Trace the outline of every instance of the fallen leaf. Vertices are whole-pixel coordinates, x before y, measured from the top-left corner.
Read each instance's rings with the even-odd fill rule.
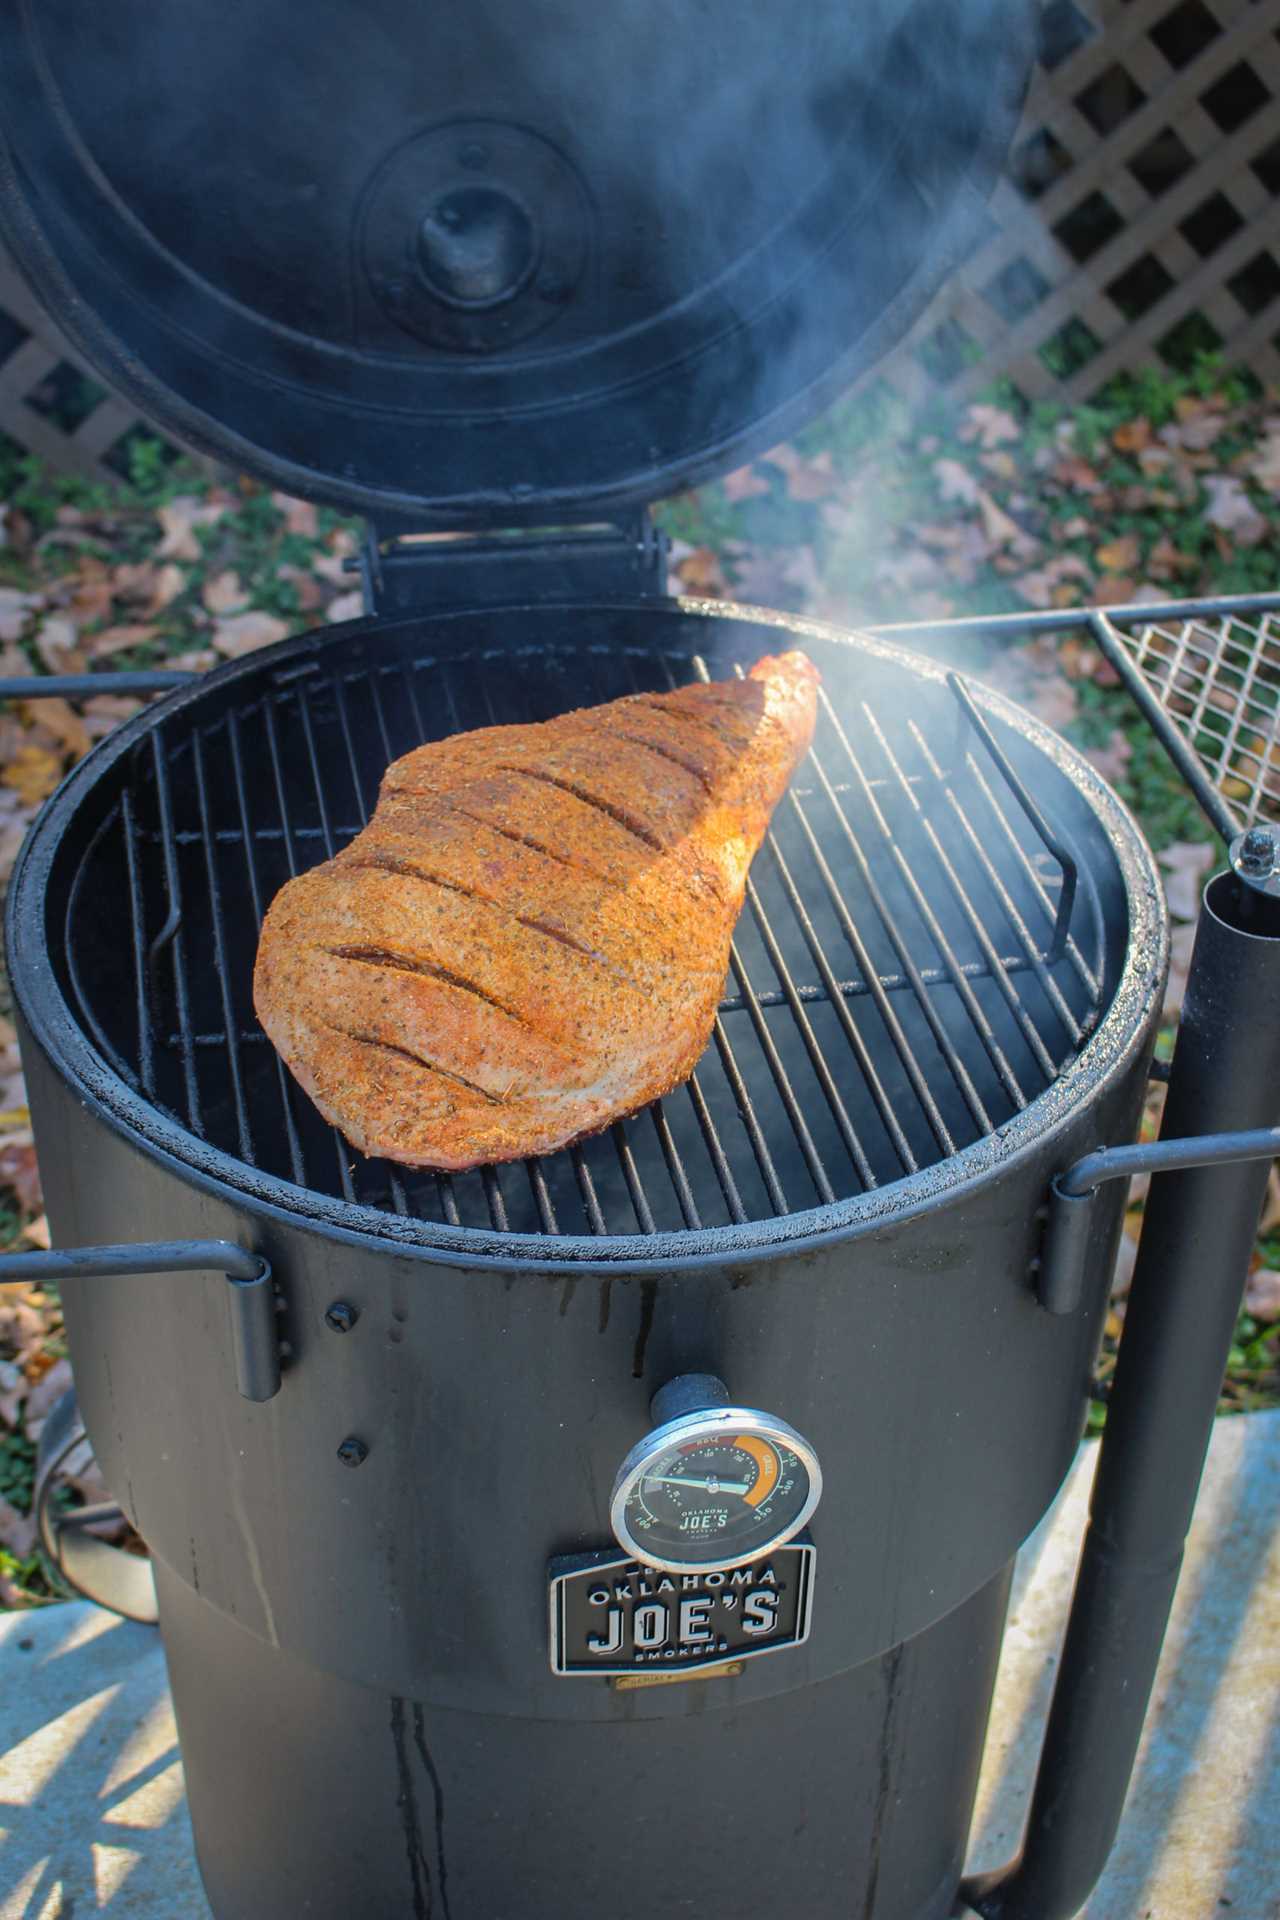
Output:
[[[148,644],[155,639],[159,630],[155,625],[139,623],[116,625],[85,637],[85,647],[93,658],[102,658]]]
[[[1058,461],[1051,469],[1052,478],[1069,491],[1095,496],[1102,491],[1102,483],[1097,471],[1079,456],[1072,456]]]
[[[288,564],[282,564],[276,568],[276,578],[291,586],[296,596],[300,610],[305,613],[318,610],[324,603],[324,593],[320,581],[311,573],[300,567]]]
[[[981,464],[984,470],[1003,483],[1012,484],[1019,477],[1019,470],[1016,460],[1006,451],[1001,450],[981,455]]]
[[[169,563],[155,570],[153,589],[147,605],[147,612],[154,615],[170,605],[186,588],[187,578],[181,567],[173,563]]]
[[[1267,423],[1265,437],[1249,459],[1248,469],[1257,483],[1280,497],[1280,419],[1272,419]]]
[[[1122,453],[1137,453],[1149,445],[1153,436],[1153,431],[1150,421],[1142,416],[1133,420],[1122,423],[1114,432],[1112,436],[1113,445]]]
[[[0,1497],[0,1542],[19,1560],[26,1561],[34,1550],[36,1535],[36,1523],[31,1515],[23,1515],[6,1500]]]
[[[1166,446],[1177,447],[1196,453],[1205,451],[1215,443],[1225,429],[1226,421],[1220,414],[1205,411],[1187,413],[1175,423],[1171,423],[1160,430],[1159,438]],[[1185,403],[1180,400],[1176,405],[1180,413]]]
[[[962,441],[971,442],[976,439],[984,451],[988,452],[1002,445],[1015,443],[1022,438],[1022,428],[1016,419],[1006,410],[990,404],[978,403],[968,407],[959,435]]]
[[[239,575],[233,570],[226,570],[207,579],[202,589],[201,596],[204,606],[217,617],[236,613],[247,607],[250,596]]]
[[[723,597],[726,592],[726,583],[718,554],[712,548],[703,546],[687,550],[677,560],[673,569],[677,584],[676,591],[700,597]]]
[[[1105,780],[1114,784],[1123,778],[1132,757],[1132,744],[1122,729],[1112,729],[1107,745],[1099,747],[1088,747],[1084,749],[1085,756]]]
[[[51,617],[42,622],[36,634],[36,648],[46,668],[55,673],[64,671],[66,667],[66,656],[78,645],[79,633],[73,622],[61,617]]]
[[[8,642],[18,640],[26,629],[34,611],[44,605],[43,595],[0,586],[0,641]]]
[[[311,570],[321,577],[339,585],[348,585],[352,576],[346,566],[346,561],[356,554],[356,540],[348,528],[335,528],[326,541],[327,553],[315,557],[311,563]]]
[[[293,497],[280,492],[272,492],[271,502],[284,515],[286,533],[313,539],[318,536],[318,522],[317,509],[314,503]]]
[[[1116,539],[1097,549],[1094,556],[1097,563],[1104,571],[1115,574],[1131,573],[1139,564],[1141,548],[1137,536],[1131,534]]]
[[[250,611],[216,622],[212,643],[218,653],[227,657],[238,657],[287,637],[290,630],[288,623],[263,611]]]
[[[1245,1310],[1256,1320],[1267,1324],[1280,1319],[1280,1270],[1260,1265],[1251,1272],[1247,1281],[1244,1297]]]
[[[1173,843],[1157,856],[1166,873],[1165,890],[1170,912],[1173,917],[1184,922],[1194,922],[1198,917],[1203,878],[1215,861],[1212,845],[1200,842]]]
[[[326,620],[331,623],[337,623],[361,617],[365,610],[363,589],[357,588],[335,597],[326,608]]]
[[[1065,678],[1055,675],[1042,681],[1031,695],[1029,703],[1033,712],[1050,727],[1060,731],[1078,716],[1078,699],[1074,689]]]
[[[1137,1233],[1140,1229],[1141,1214],[1126,1215],[1125,1229],[1120,1238],[1112,1280],[1110,1297],[1113,1302],[1124,1301],[1130,1292],[1138,1249]]]
[[[86,730],[92,739],[99,739],[142,708],[143,702],[139,699],[128,696],[112,695],[95,695],[84,703],[82,710]]]
[[[1094,598],[1099,605],[1110,606],[1132,604],[1136,596],[1137,582],[1129,575],[1105,575],[1098,581],[1095,591]]]
[[[210,648],[200,648],[187,651],[171,657],[166,664],[172,669],[193,672],[202,672],[210,670],[218,664],[218,655]]]
[[[733,585],[735,596],[748,603],[770,607],[789,606],[797,600],[807,600],[820,586],[816,571],[816,562],[812,549],[772,545],[744,548],[732,558]]]
[[[64,698],[54,696],[21,703],[20,711],[30,724],[42,726],[54,738],[67,754],[78,760],[89,751],[91,740],[82,718]]]
[[[1041,568],[1020,576],[1014,583],[1018,591],[1031,606],[1046,609],[1078,603],[1093,590],[1094,575],[1086,563],[1076,555],[1058,555]],[[1079,582],[1083,592],[1069,585],[1074,581]]]
[[[0,1148],[0,1183],[12,1189],[23,1213],[38,1214],[43,1210],[43,1201],[38,1167],[34,1147],[30,1145],[5,1142]]]
[[[1186,989],[1196,930],[1195,923],[1181,923],[1172,928],[1170,968],[1164,1006],[1165,1017],[1176,1015],[1181,1009]]]
[[[68,1359],[60,1358],[53,1363],[28,1393],[23,1411],[23,1426],[29,1439],[36,1440],[45,1420],[56,1403],[72,1384],[72,1370]]]
[[[22,1239],[34,1246],[47,1251],[51,1246],[51,1233],[46,1213],[27,1223],[22,1230]]]
[[[942,499],[947,502],[954,502],[968,506],[977,505],[983,492],[980,482],[965,465],[952,458],[943,458],[933,462],[933,471]]]
[[[827,498],[840,486],[839,476],[834,472],[831,451],[825,450],[812,457],[803,456],[795,447],[785,443],[762,457],[784,473],[788,497],[798,502],[816,502]]]
[[[178,495],[156,511],[164,537],[155,552],[158,559],[198,563],[202,557],[202,550],[196,536],[196,529],[216,524],[227,511],[230,499],[219,501],[211,497],[203,501],[196,496]]]
[[[1180,551],[1168,534],[1163,534],[1153,547],[1147,559],[1147,569],[1155,580],[1166,581],[1176,578],[1180,574],[1194,574],[1199,571],[1200,561],[1195,557]]]
[[[62,778],[63,766],[61,757],[46,748],[28,743],[19,750],[0,772],[0,781],[17,792],[28,807],[35,807],[52,793]]]
[[[1271,1168],[1260,1226],[1260,1234],[1270,1234],[1280,1227],[1280,1165]]]
[[[768,482],[751,464],[738,469],[726,476],[721,483],[726,498],[733,503],[768,494],[771,490]]]
[[[993,548],[1012,547],[1021,548],[1029,559],[1033,554],[1025,551],[1029,548],[1034,549],[1034,544],[1016,521],[1004,511],[985,489],[980,489],[976,503],[981,515],[984,533]]]
[[[1210,501],[1204,512],[1205,522],[1231,536],[1236,545],[1246,547],[1255,546],[1265,539],[1269,530],[1269,523],[1249,498],[1244,482],[1237,475],[1205,475],[1203,484]]]

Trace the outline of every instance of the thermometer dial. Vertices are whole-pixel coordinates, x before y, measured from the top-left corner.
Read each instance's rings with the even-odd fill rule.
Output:
[[[610,1517],[619,1545],[641,1561],[654,1566],[712,1572],[759,1560],[802,1530],[819,1502],[822,1480],[816,1454],[789,1424],[760,1410],[728,1405],[698,1407],[661,1422],[627,1455],[615,1480]]]

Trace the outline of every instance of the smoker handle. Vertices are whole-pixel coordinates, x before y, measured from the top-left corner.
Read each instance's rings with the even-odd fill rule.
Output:
[[[57,1512],[51,1503],[60,1470],[75,1449],[88,1440],[73,1389],[66,1392],[55,1404],[43,1426],[37,1447],[33,1508],[41,1551],[56,1580],[86,1599],[139,1623],[156,1624],[158,1616],[154,1577],[150,1561],[110,1544],[87,1530],[93,1519],[115,1518],[121,1510],[115,1507]]]
[[[1071,1920],[1085,1903],[1106,1863],[1120,1818],[1173,1598],[1269,1175],[1268,1158],[1235,1159],[1154,1174],[1146,1209],[1073,1599],[1021,1853],[1007,1868],[966,1880],[961,1896],[983,1920]],[[1201,910],[1164,1115],[1162,1143],[1186,1143],[1201,1135],[1253,1134],[1270,1154],[1280,1097],[1280,934],[1260,932],[1241,909],[1239,882],[1225,873],[1209,884]]]
[[[201,677],[190,670],[103,671],[68,675],[40,675],[0,678],[0,700],[29,700],[59,697],[74,699],[110,694],[117,696],[142,696],[175,689]]]
[[[238,1390],[245,1399],[263,1403],[278,1392],[281,1382],[281,1354],[276,1318],[276,1299],[271,1266],[263,1257],[228,1241],[212,1240],[87,1247],[12,1254],[0,1257],[0,1285],[25,1280],[59,1280],[67,1277],[100,1278],[148,1273],[222,1271],[227,1279],[229,1316]]]

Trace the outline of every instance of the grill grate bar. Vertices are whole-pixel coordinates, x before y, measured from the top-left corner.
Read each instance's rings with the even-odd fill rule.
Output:
[[[866,1044],[844,1003],[846,994],[871,993],[866,982],[836,983],[831,965],[800,894],[775,834],[771,830],[765,840],[790,906],[822,978],[827,1003],[835,1010],[844,1035],[855,1057],[863,1079],[904,1171],[916,1172],[918,1164]],[[884,976],[878,976],[882,989],[890,985]],[[910,986],[903,976],[895,976],[903,987]],[[873,1179],[866,1181],[867,1186],[875,1184]],[[805,989],[797,989],[803,999]]]
[[[237,809],[242,824],[246,874],[256,927],[260,927],[264,913],[264,903],[253,843],[248,830],[250,816],[239,718],[233,710],[228,716],[228,739]],[[275,1054],[275,1072],[292,1176],[295,1184],[305,1184],[306,1170],[293,1104],[293,1081],[280,1057]]]
[[[284,846],[290,877],[296,877],[298,869],[293,833],[292,811],[288,799],[274,705],[268,700],[263,705],[262,714],[266,731],[275,798],[284,835]],[[330,1127],[339,1179],[344,1198],[354,1199],[354,1189],[347,1157],[348,1149],[336,1127]],[[309,713],[304,689],[299,687],[298,709],[307,730]],[[313,742],[310,757],[313,784],[319,789],[320,775]],[[331,840],[326,827],[325,843],[331,854]],[[322,809],[321,816],[323,826],[327,817]]]
[[[909,725],[909,730],[939,789],[945,797],[958,827],[1008,920],[1022,951],[1021,956],[997,956],[994,967],[998,974],[1012,974],[1029,967],[1062,1025],[1073,1048],[1078,1047],[1083,1037],[1083,1031],[1037,947],[1026,921],[974,827],[969,813],[959,799],[952,779],[936,759],[923,733],[913,720]]]
[[[898,760],[871,709],[864,707],[868,720],[929,845],[972,934],[1003,997],[1043,1073],[1052,1078],[1057,1068],[1011,979],[999,969],[997,952],[967,887],[920,800],[906,780]],[[988,1051],[1014,1099],[1024,1107],[1026,1098],[970,988],[965,978],[966,1005]]]
[[[911,982],[916,1002],[922,1010],[936,1045],[978,1128],[985,1133],[991,1130],[989,1114],[920,977],[919,969],[903,937],[894,914],[876,878],[867,856],[848,819],[844,804],[828,789],[828,796],[858,867],[861,878],[903,968]],[[814,765],[826,787],[825,773],[815,756]],[[892,835],[887,835],[889,850],[893,849]],[[882,832],[888,833],[881,820]]]
[[[1011,851],[1040,902],[1052,927],[1057,923],[1058,909],[1040,871],[1023,846],[996,793],[975,756],[967,754],[965,765],[995,818]],[[1071,964],[1088,995],[1091,1006],[1098,1006],[1101,996],[1099,972],[1090,967],[1073,936],[1068,935],[1063,955]]]
[[[576,1145],[570,1149],[571,1161],[591,1231],[598,1235],[606,1235],[608,1229],[589,1169],[580,1146]]]
[[[878,799],[866,786],[862,766],[844,729],[827,702],[828,715],[863,789],[874,823],[936,949],[970,1019],[1009,1096],[1020,1109],[1027,1101],[988,1021],[961,970],[953,950],[917,878],[914,865],[891,828]],[[960,1090],[978,1102],[976,1116],[986,1132],[991,1128],[990,1116],[950,1037],[941,1043]],[[879,732],[874,714],[864,701],[862,710],[873,730]],[[930,1021],[938,1033],[946,1033],[940,1018]]]
[[[668,1172],[671,1179],[686,1228],[697,1231],[702,1223],[690,1183],[671,1130],[664,1103],[660,1100],[654,1103],[649,1110]],[[709,1139],[715,1139],[714,1129],[710,1129]],[[694,1096],[696,1106],[700,1101],[700,1096]],[[746,1219],[744,1210],[739,1217]]]
[[[455,1227],[461,1225],[461,1214],[458,1204],[453,1179],[449,1174],[436,1173],[433,1177],[443,1214],[448,1224]]]
[[[210,815],[203,740],[198,731],[191,740],[197,806],[204,837],[205,870],[212,925],[215,964],[226,1039],[226,1060],[230,1079],[240,1154],[251,1165],[256,1163],[250,1122],[245,1096],[239,1041],[231,999],[231,973],[227,948],[221,890],[216,851],[208,835]]]
[[[162,841],[164,874],[169,910],[164,923],[151,942],[147,957],[149,974],[153,970],[161,952],[169,948],[174,977],[175,1001],[180,1036],[184,1090],[190,1127],[204,1138],[192,1035],[189,985],[187,976],[181,886],[176,850],[172,841],[173,811],[172,791],[162,729],[157,727],[151,735],[152,760]]]
[[[543,1168],[537,1158],[525,1158],[524,1166],[533,1192],[543,1232],[559,1235],[560,1229]]]
[[[801,1110],[791,1083],[773,1041],[735,941],[730,948],[730,966],[745,1002],[762,1051],[768,1064],[815,1187],[825,1204],[834,1198],[834,1191]]]
[[[642,1233],[650,1235],[656,1231],[654,1217],[623,1124],[619,1121],[614,1123],[610,1130],[619,1164],[627,1187],[630,1200]]]
[[[138,854],[138,835],[133,792],[126,786],[121,795],[121,816],[131,916],[131,942],[135,995],[140,1080],[143,1091],[151,1099],[155,1093],[154,1037],[145,947],[146,916]]]
[[[734,1100],[775,1213],[782,1216],[791,1210],[723,1022],[717,1013],[713,1029],[713,1038]],[[716,1127],[705,1102],[698,1103],[697,1110],[709,1150],[714,1154],[722,1152]]]
[[[955,1152],[955,1143],[904,1029],[884,988],[806,811],[796,795],[788,795],[789,809],[800,825],[834,911],[909,1082],[939,1147],[946,1156]],[[919,971],[912,967],[903,975],[917,999],[923,1000]],[[852,847],[864,877],[868,870],[855,840]],[[895,938],[889,926],[890,939]]]
[[[876,1185],[874,1172],[832,1077],[822,1049],[819,1045],[757,890],[752,881],[748,878],[746,897],[772,965],[783,983],[783,993],[846,1149],[864,1188]]]
[[[737,1223],[747,1220],[748,1214],[733,1174],[729,1159],[722,1146],[711,1119],[703,1089],[697,1073],[690,1076],[686,1089],[691,1104],[707,1142],[718,1184],[732,1220]]]

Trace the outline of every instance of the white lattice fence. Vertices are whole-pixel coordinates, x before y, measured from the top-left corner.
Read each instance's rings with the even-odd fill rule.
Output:
[[[27,452],[39,455],[53,467],[111,481],[119,479],[121,471],[111,464],[112,456],[142,424],[137,409],[103,389],[86,364],[44,312],[6,256],[0,253],[0,432]]]
[[[1086,398],[1117,374],[1161,359],[1181,365],[1201,345],[1273,382],[1280,380],[1280,0],[1050,0],[1045,9],[1045,65],[1036,77],[1007,175],[992,200],[988,234],[881,373],[914,398],[941,384],[961,394],[1006,375],[1026,397]]]

